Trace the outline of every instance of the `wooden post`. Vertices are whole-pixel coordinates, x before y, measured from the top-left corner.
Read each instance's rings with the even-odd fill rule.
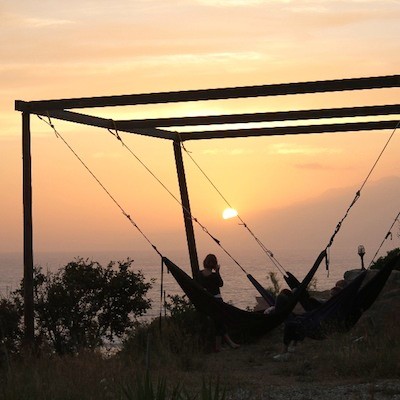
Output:
[[[32,216],[32,209],[31,154],[30,112],[23,112],[22,117],[22,128],[23,176],[23,212],[24,230],[23,236],[24,240],[23,244],[24,250],[24,323],[25,343],[28,347],[32,347],[34,343],[34,309],[33,286],[33,239]]]
[[[188,193],[185,174],[183,162],[181,146],[179,141],[174,141],[173,144],[179,185],[181,197],[186,234],[188,247],[193,278],[196,279],[198,275],[199,269],[198,257],[197,252],[195,240],[192,220]]]

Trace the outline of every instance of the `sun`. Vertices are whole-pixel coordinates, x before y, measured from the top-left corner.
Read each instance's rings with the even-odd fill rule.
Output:
[[[222,215],[223,219],[229,219],[237,216],[238,214],[238,213],[235,209],[231,208],[227,208],[223,211]]]

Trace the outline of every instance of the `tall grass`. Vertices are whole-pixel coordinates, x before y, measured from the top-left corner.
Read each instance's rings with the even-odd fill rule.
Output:
[[[265,385],[271,376],[284,381],[289,376],[299,381],[316,382],[349,379],[361,380],[369,382],[382,378],[400,378],[400,327],[397,318],[386,319],[381,327],[373,326],[365,321],[359,324],[350,333],[333,336],[323,341],[306,340],[288,362],[278,363],[272,360],[272,355],[281,349],[281,333],[279,328],[256,343],[242,345],[240,349],[211,354],[206,351],[207,336],[192,323],[190,331],[168,319],[163,321],[160,332],[158,320],[147,326],[138,326],[132,336],[124,342],[123,351],[107,358],[101,352],[84,352],[76,356],[58,356],[48,353],[37,356],[14,357],[10,359],[9,367],[0,369],[0,399],[14,400],[59,399],[113,399],[128,400],[132,399],[187,400],[222,400],[245,388],[251,393],[265,393]]]
[[[200,385],[186,387],[182,380],[172,374],[168,377],[160,375],[157,371],[151,372],[132,365],[128,366],[119,358],[105,359],[97,354],[82,354],[76,357],[51,357],[22,359],[14,363],[9,371],[1,375],[0,390],[0,399],[14,400],[71,399],[91,399],[108,400],[112,399],[129,400],[187,400],[191,399],[212,400],[224,400],[225,392],[219,382],[209,381]]]
[[[300,345],[299,354],[294,355],[288,362],[278,366],[275,373],[284,376],[295,376],[301,381],[312,381],[317,377],[328,381],[333,378],[340,379],[354,379],[364,381],[373,381],[379,379],[400,378],[400,327],[397,320],[385,323],[385,328],[378,332],[365,326],[361,329],[357,329],[349,333],[336,335],[322,341],[315,341],[307,340],[304,344]]]

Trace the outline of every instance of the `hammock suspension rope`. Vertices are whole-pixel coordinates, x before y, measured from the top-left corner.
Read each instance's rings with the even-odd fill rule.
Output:
[[[116,125],[115,121],[113,121],[115,132],[109,129],[107,129],[111,134],[119,140],[124,148],[145,168],[150,174],[169,194],[182,208],[189,217],[193,221],[199,225],[203,232],[205,232],[222,250],[246,275],[248,275],[247,271],[243,268],[241,264],[231,255],[221,243],[219,239],[212,235],[204,225],[195,217],[193,215],[171,191],[156,175],[133,151],[122,139],[119,134]]]
[[[243,220],[239,214],[236,215],[240,222],[239,225],[243,226],[254,239],[273,264],[279,271],[283,275],[287,275],[287,271],[285,269],[281,264],[274,256],[273,252],[267,248],[263,242],[259,239],[249,227],[245,221]],[[180,142],[182,148],[198,169],[219,195],[221,197],[228,207],[233,208],[229,202],[205,172],[196,161],[191,154],[186,148],[182,140]]]
[[[396,222],[400,222],[399,218],[400,216],[400,211],[395,218],[388,231],[381,243],[374,255],[370,263],[368,268],[370,268],[374,262],[376,257],[377,256],[385,241],[390,237],[391,240],[392,238],[392,232],[391,232]]]
[[[47,116],[48,120],[45,119],[38,115],[38,118],[44,122],[52,128],[55,134],[56,138],[61,139],[62,141],[73,154],[77,159],[95,180],[101,188],[118,208],[131,224],[141,235],[161,258],[161,272],[160,305],[160,318],[162,315],[162,310],[163,304],[162,300],[163,296],[163,285],[164,265],[163,261],[164,257],[161,253],[148,237],[114,197],[105,186],[97,177],[91,170],[88,166],[58,131],[55,126],[52,122],[50,116]],[[161,328],[161,317],[160,319],[160,330]],[[120,139],[117,133],[116,137]]]
[[[356,193],[354,198],[343,217],[338,223],[332,236],[329,241],[328,245],[326,246],[326,250],[332,246],[335,237],[339,231],[341,227],[343,222],[347,217],[351,209],[360,197],[361,196],[361,192],[364,187],[372,174],[375,168],[393,137],[399,127],[400,121],[398,121],[397,125],[396,125],[380,153],[379,154],[371,169],[367,175],[360,188]]]
[[[400,120],[395,127],[366,177],[363,182],[360,188],[356,193],[354,198],[345,213],[342,219],[338,223],[325,249],[326,251],[326,268],[329,275],[329,250],[333,243],[336,236],[340,230],[343,223],[350,211],[361,195],[361,190],[363,189],[391,140],[400,124]],[[244,226],[252,236],[277,268],[283,275],[287,275],[287,272],[275,257],[273,254],[252,231],[239,215],[237,216],[241,223],[240,225]],[[199,170],[229,207],[232,208],[230,204],[220,191],[204,171],[194,159],[181,140],[181,147]]]

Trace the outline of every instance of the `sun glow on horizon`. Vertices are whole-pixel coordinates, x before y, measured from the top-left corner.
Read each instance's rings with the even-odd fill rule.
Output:
[[[238,214],[238,213],[235,209],[231,208],[227,208],[223,211],[222,215],[223,219],[229,219],[237,216]]]

